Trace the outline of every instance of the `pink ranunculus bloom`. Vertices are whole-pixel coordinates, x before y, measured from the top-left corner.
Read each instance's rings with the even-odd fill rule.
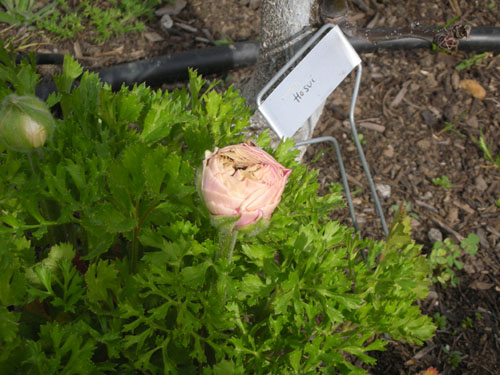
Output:
[[[216,217],[241,216],[234,225],[235,230],[254,224],[261,219],[269,220],[274,210],[279,203],[288,177],[291,171],[280,164],[270,155],[252,143],[248,142],[216,149],[212,153],[208,152],[205,157],[201,178],[201,193],[206,205],[212,216]]]

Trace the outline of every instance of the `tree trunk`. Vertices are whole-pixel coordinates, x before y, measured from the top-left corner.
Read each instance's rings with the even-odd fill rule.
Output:
[[[261,34],[259,58],[254,73],[247,84],[243,88],[242,93],[252,107],[256,106],[255,100],[258,93],[276,73],[314,33],[313,25],[318,21],[318,0],[261,0]],[[296,141],[312,138],[312,133],[322,111],[322,106],[297,132],[294,137]],[[269,127],[258,111],[251,119],[252,131],[259,132]]]

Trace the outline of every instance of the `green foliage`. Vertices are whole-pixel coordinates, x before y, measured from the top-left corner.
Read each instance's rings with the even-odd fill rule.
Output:
[[[462,359],[463,352],[462,354],[460,351],[454,351],[450,350],[448,346],[443,346],[442,349],[446,356],[446,360],[453,370],[457,368],[460,364]]]
[[[16,25],[26,23],[31,24],[42,19],[51,13],[57,4],[55,1],[49,1],[49,3],[41,8],[35,11],[36,0],[0,0],[0,5],[2,5],[6,12],[0,12],[0,22]]]
[[[446,175],[443,175],[443,176],[435,178],[432,179],[433,184],[437,186],[441,186],[447,189],[450,189],[451,187],[451,183],[449,179]]]
[[[446,316],[442,315],[438,313],[436,313],[433,315],[433,319],[438,329],[443,331],[446,330],[447,326],[447,321]]]
[[[441,242],[436,242],[429,256],[429,264],[434,273],[432,278],[433,282],[439,282],[445,287],[449,281],[453,287],[457,286],[460,280],[455,274],[455,268],[459,270],[463,269],[463,264],[459,259],[463,256],[463,251],[468,255],[474,255],[478,252],[479,237],[474,234],[469,234],[469,236],[460,242],[460,247],[455,244],[448,238]]]
[[[472,56],[471,58],[461,61],[454,69],[458,71],[466,69],[479,63],[484,59],[492,56],[492,53],[486,52],[480,54]]]
[[[103,1],[87,0],[79,1],[75,8],[71,8],[65,0],[54,0],[53,4],[58,6],[49,16],[37,23],[38,27],[44,29],[53,33],[60,38],[73,38],[79,31],[83,31],[85,23],[90,25],[91,34],[93,39],[97,42],[101,42],[108,39],[113,36],[119,35],[131,31],[141,31],[145,30],[144,20],[149,19],[153,16],[155,7],[162,3],[162,0],[147,0],[143,1],[139,0],[115,0]]]
[[[415,301],[426,297],[430,283],[429,265],[410,236],[409,218],[401,211],[386,242],[358,238],[352,229],[329,219],[331,210],[342,205],[340,192],[318,196],[317,173],[296,162],[292,139],[271,150],[269,133],[262,133],[256,141],[293,172],[268,229],[251,238],[240,233],[230,265],[218,258],[218,236],[195,190],[195,173],[207,150],[244,141],[243,132],[251,113],[233,87],[220,93],[192,71],[188,88],[169,92],[153,91],[143,84],[113,92],[68,56],[61,75],[55,78],[59,93],[48,98],[48,104],[60,108],[54,135],[34,157],[1,148],[0,152],[0,374],[134,374],[271,374],[364,373],[346,358],[358,358],[369,365],[375,362],[369,352],[384,349],[386,338],[420,344],[432,335],[434,327],[430,318],[422,315]],[[4,63],[0,79],[2,97],[21,89],[32,95],[37,78],[29,63]],[[0,48],[0,58],[8,59],[8,54]]]
[[[486,160],[493,164],[497,169],[500,169],[500,153],[499,151],[496,157],[494,157],[492,149],[492,147],[487,145],[485,138],[484,138],[482,130],[480,130],[480,136],[479,140],[475,140],[476,143],[480,149],[481,149]]]

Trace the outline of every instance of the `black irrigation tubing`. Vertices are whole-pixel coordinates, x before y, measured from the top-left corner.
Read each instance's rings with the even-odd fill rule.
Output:
[[[488,51],[500,53],[500,27],[488,27],[475,27],[471,29],[469,40],[464,39],[459,41],[459,50],[478,52],[484,52]],[[365,53],[374,52],[380,49],[403,50],[422,48],[431,48],[431,43],[425,40],[416,38],[409,38],[381,41],[375,44],[366,40],[348,37],[350,42],[358,53]],[[394,28],[374,28],[370,31],[391,35],[394,31]]]
[[[151,85],[158,85],[165,82],[185,80],[188,75],[188,68],[193,68],[203,75],[224,72],[229,70],[253,65],[257,61],[259,50],[258,41],[236,43],[229,45],[189,51],[173,55],[165,55],[148,59],[122,64],[96,71],[102,81],[111,85],[114,89],[118,89],[122,84],[131,85],[144,82]],[[475,27],[471,29],[469,40],[460,40],[459,49],[465,51],[485,52],[483,51],[500,52],[500,27]],[[431,47],[431,43],[422,39],[410,38],[382,41],[374,44],[367,40],[349,37],[350,42],[358,53],[374,52],[380,49],[401,50]],[[57,54],[36,54],[36,64],[61,64],[63,60],[63,55]],[[37,85],[37,96],[45,99],[50,93],[56,91],[53,81]],[[378,28],[371,30],[385,32],[389,35],[395,30],[391,28]]]

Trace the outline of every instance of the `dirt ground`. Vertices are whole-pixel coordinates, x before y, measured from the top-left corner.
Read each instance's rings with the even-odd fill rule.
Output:
[[[393,342],[388,345],[387,351],[374,354],[378,364],[368,370],[373,374],[417,374],[433,365],[442,374],[500,374],[500,209],[495,203],[500,197],[500,170],[487,161],[476,142],[482,133],[494,157],[500,152],[500,54],[489,54],[476,64],[463,70],[455,70],[456,65],[475,54],[462,52],[437,52],[430,50],[384,51],[362,55],[364,71],[355,114],[359,132],[363,134],[364,151],[376,183],[390,188],[390,194],[382,200],[385,216],[390,225],[395,207],[405,203],[412,216],[415,239],[429,252],[437,235],[457,241],[474,232],[481,239],[478,255],[462,257],[466,267],[458,273],[462,282],[455,288],[435,285],[428,299],[421,303],[422,310],[431,316],[437,313],[446,318],[446,325],[441,327],[435,336],[420,347]],[[71,53],[89,70],[157,55],[213,46],[213,42],[219,40],[243,41],[257,39],[259,31],[259,0],[188,0],[185,8],[173,18],[174,26],[168,30],[162,28],[159,17],[149,24],[145,32],[128,34],[100,44],[93,43],[85,32],[73,40],[57,42],[47,33],[34,34],[28,29],[12,29],[0,37],[10,36],[40,52]],[[362,27],[407,26],[413,22],[431,26],[443,26],[455,16],[461,16],[458,22],[474,26],[500,26],[500,2],[496,0],[354,0],[348,1],[350,21]],[[314,136],[334,136],[339,141],[354,198],[355,210],[363,235],[378,238],[383,237],[379,221],[373,207],[363,170],[353,142],[348,124],[348,113],[354,77],[350,76],[329,98]],[[320,171],[323,192],[332,184],[340,181],[335,154],[327,144],[310,147],[304,161]],[[486,95],[480,100],[460,86],[465,79],[473,80],[484,88]],[[252,69],[223,73],[216,78],[235,83],[252,73]],[[434,184],[433,179],[448,176],[451,186],[447,188]],[[349,224],[348,210],[335,211],[335,218]]]

